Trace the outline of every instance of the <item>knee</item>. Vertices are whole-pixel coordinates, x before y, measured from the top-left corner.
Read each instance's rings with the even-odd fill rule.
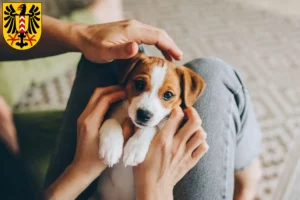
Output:
[[[200,58],[193,60],[185,65],[189,68],[195,72],[205,77],[214,78],[220,78],[220,76],[223,76],[230,73],[230,72],[234,71],[233,67],[222,60],[216,57],[203,57],[201,58]]]
[[[232,86],[233,91],[240,89],[243,85],[240,76],[237,72],[231,65],[220,59],[215,57],[203,57],[191,61],[185,65],[192,70],[200,75],[204,79],[207,84],[208,85],[206,86],[211,85],[215,86],[221,84],[227,86],[225,87],[230,87]]]

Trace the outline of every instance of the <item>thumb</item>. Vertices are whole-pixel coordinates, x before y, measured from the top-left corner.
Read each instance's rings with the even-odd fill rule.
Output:
[[[114,45],[108,48],[108,60],[121,59],[127,59],[132,57],[138,53],[138,44],[135,42],[130,42],[128,43],[124,43],[116,45]]]

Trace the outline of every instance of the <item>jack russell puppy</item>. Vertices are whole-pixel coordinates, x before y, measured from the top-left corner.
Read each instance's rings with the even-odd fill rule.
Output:
[[[163,59],[155,57],[149,57],[141,53],[139,53],[131,59],[118,61],[118,69],[119,81],[125,88],[127,95],[127,100],[115,106],[102,126],[99,131],[100,135],[100,141],[99,156],[109,167],[100,177],[98,181],[98,193],[103,200],[131,200],[135,199],[134,180],[132,166],[135,166],[144,161],[151,142],[154,137],[163,125],[165,120],[170,114],[173,108],[180,105],[183,107],[191,107],[196,101],[204,89],[205,83],[203,78],[186,67],[182,66],[176,66],[175,64]],[[137,131],[128,141],[123,149],[124,142],[121,125],[129,115],[133,124],[137,127]],[[122,156],[122,160],[119,164],[119,162]]]

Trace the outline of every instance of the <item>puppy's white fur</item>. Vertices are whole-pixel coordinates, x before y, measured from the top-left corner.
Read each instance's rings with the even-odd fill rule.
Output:
[[[151,74],[151,90],[147,92],[143,92],[142,94],[138,96],[133,98],[128,110],[129,116],[137,127],[141,126],[135,123],[136,113],[137,109],[142,108],[140,109],[145,109],[149,111],[155,115],[148,121],[147,126],[152,127],[156,126],[163,118],[171,112],[171,110],[167,109],[163,106],[159,97],[158,96],[158,92],[159,90],[162,86],[165,78],[167,67],[167,66],[160,67],[158,66],[153,68],[153,70]]]
[[[136,97],[134,97],[128,106],[128,102],[124,102],[115,108],[111,114],[110,118],[104,122],[100,130],[100,143],[99,156],[107,164],[114,167],[107,169],[101,177],[100,177],[98,186],[101,197],[105,200],[116,200],[120,199],[125,200],[131,200],[135,198],[134,183],[133,175],[131,167],[123,167],[126,166],[135,166],[140,163],[143,162],[147,153],[152,140],[158,130],[157,126],[171,111],[170,109],[166,109],[162,104],[158,93],[164,82],[167,66],[162,67],[158,66],[153,68],[151,75],[151,90],[143,93]],[[137,131],[128,141],[122,153],[124,139],[123,138],[121,125],[128,115],[136,126],[140,128]],[[137,109],[145,109],[153,113],[153,117],[147,122],[147,127],[141,126],[135,123]],[[123,152],[123,162],[118,163],[122,155]]]
[[[124,149],[124,153],[123,160],[125,166],[135,166],[140,163],[144,161],[145,158],[149,148],[151,142],[157,131],[155,127],[149,127],[145,128],[142,128],[137,131],[128,141]]]
[[[124,141],[123,137],[121,124],[123,123],[127,116],[128,105],[128,101],[123,101],[120,105],[116,106],[112,114],[111,118],[110,118],[104,122],[99,131],[100,135],[100,140],[99,157],[110,167],[119,162],[120,157],[121,158],[123,151],[123,145]]]

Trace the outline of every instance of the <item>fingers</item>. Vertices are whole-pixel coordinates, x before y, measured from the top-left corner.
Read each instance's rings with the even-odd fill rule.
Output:
[[[121,100],[124,100],[126,97],[125,91],[121,90],[119,91],[114,92],[101,96],[100,98],[96,104],[95,107],[88,117],[89,118],[90,118],[93,123],[100,127],[101,122],[102,124],[103,119],[109,108],[111,104]]]
[[[110,91],[115,88],[116,90],[116,88],[112,86],[110,87],[102,88],[97,91],[95,91],[93,96],[94,100],[90,100],[89,104],[93,104],[92,101],[96,101],[93,103],[96,105],[88,105],[81,115],[78,120],[78,128],[79,128],[85,131],[82,132],[87,132],[95,136],[97,135],[99,128],[111,104],[124,99],[126,98],[126,94],[123,90],[119,90],[112,92]],[[109,93],[106,92],[111,92]]]
[[[169,53],[164,51],[162,51],[162,53],[165,58],[166,59],[171,62],[173,61],[173,60]]]
[[[184,125],[178,132],[175,137],[178,141],[185,144],[200,127],[202,122],[197,112],[194,108],[190,107],[191,108],[186,108],[184,111],[185,114],[188,119],[186,123]]]
[[[127,43],[123,43],[116,45],[112,45],[108,47],[108,54],[106,57],[111,61],[115,59],[127,59],[132,57],[138,53],[138,48],[139,50],[138,44],[135,42],[131,42]]]
[[[85,119],[93,110],[95,106],[95,105],[99,99],[101,97],[106,94],[111,93],[113,92],[122,90],[122,87],[118,85],[113,85],[115,86],[110,86],[106,87],[98,88],[95,89],[94,92],[91,97],[86,107],[78,119],[78,125],[82,124]]]
[[[198,146],[192,154],[192,159],[195,161],[193,162],[198,162],[200,158],[204,156],[204,154],[208,151],[209,147],[206,141],[204,142]]]
[[[142,43],[150,45],[154,45],[163,52],[164,56],[167,53],[173,57],[174,59],[179,60],[182,58],[183,53],[171,38],[164,30],[153,27],[149,25],[144,24],[134,20],[130,20],[129,23],[131,23],[131,26],[134,31],[131,32],[132,39],[138,43]]]
[[[100,97],[106,94],[111,93],[115,91],[123,90],[122,89],[122,87],[118,85],[114,85],[112,86],[97,88],[95,90],[87,105],[87,107],[95,104],[95,103],[99,98]]]
[[[178,129],[183,119],[184,115],[184,114],[181,108],[178,105],[172,112],[169,118],[164,126],[161,130],[161,134],[157,134],[161,137],[164,138],[169,138],[174,136]]]
[[[183,52],[182,54],[182,52],[179,48],[166,32],[164,30],[151,28],[152,29],[147,28],[143,28],[142,30],[141,28],[141,35],[143,36],[141,39],[145,44],[154,45],[163,52],[167,52],[170,55],[175,59],[178,60],[182,59]],[[163,54],[166,55],[166,53]]]
[[[189,139],[186,145],[186,151],[190,156],[200,145],[200,144],[204,143],[206,139],[207,135],[203,129],[204,128],[199,128],[201,129],[198,129],[194,135]]]
[[[191,168],[197,164],[200,159],[204,156],[207,151],[208,151],[209,147],[205,139],[206,139],[206,134],[205,132],[202,128],[198,130],[189,141],[186,146],[186,150],[185,153],[187,157],[188,161],[188,165]]]

